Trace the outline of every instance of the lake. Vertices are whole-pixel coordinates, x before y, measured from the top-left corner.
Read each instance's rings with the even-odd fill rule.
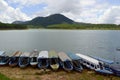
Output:
[[[118,30],[51,30],[41,29],[39,30],[1,30],[0,33],[0,50],[2,50],[6,51],[7,54],[11,55],[14,51],[19,50],[25,52],[30,52],[34,49],[38,49],[39,51],[44,50],[54,50],[58,52],[62,51],[67,52],[71,52],[76,53],[78,52],[84,54],[93,56],[97,56],[103,58],[111,60],[119,61],[120,63],[120,51],[116,51],[116,48],[120,48],[120,31]]]

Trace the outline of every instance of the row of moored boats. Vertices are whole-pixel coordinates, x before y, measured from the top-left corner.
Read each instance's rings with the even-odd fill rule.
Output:
[[[20,68],[24,68],[30,65],[33,67],[37,67],[41,69],[45,69],[50,67],[50,68],[54,70],[59,70],[57,69],[62,68],[67,71],[75,70],[80,72],[84,69],[82,68],[85,67],[93,70],[99,73],[104,74],[113,74],[119,76],[120,76],[120,66],[110,66],[110,64],[113,64],[113,61],[111,61],[105,60],[101,58],[88,56],[78,53],[74,54],[76,53],[69,53],[61,52],[57,53],[54,51],[40,51],[40,52],[35,49],[34,51],[30,52],[26,52],[22,53],[21,51],[17,51],[11,56],[7,56],[7,55],[4,51],[0,51],[0,66],[7,65],[11,66],[12,67],[19,66]]]

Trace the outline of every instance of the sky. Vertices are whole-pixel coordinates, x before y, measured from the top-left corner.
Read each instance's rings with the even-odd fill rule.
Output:
[[[34,18],[40,16],[44,16],[42,17],[48,16],[52,14],[58,14],[58,13],[62,14],[71,19],[77,22],[93,23],[97,24],[101,23],[108,24],[120,24],[120,0],[0,0],[0,22],[6,23],[10,23],[14,21],[23,21],[30,20]]]

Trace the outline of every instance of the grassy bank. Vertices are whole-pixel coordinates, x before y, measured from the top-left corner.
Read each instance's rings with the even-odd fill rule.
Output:
[[[0,73],[0,80],[12,80],[10,79],[4,75]]]
[[[42,70],[36,69],[35,67],[35,69],[31,67],[28,67],[24,69],[20,69],[19,67],[12,68],[8,67],[0,67],[0,73],[1,73],[5,75],[11,79],[14,80],[120,80],[120,77],[115,76],[111,75],[101,75],[93,71],[86,69],[84,69],[82,73],[77,72],[75,71],[67,72],[62,69],[61,69],[57,71],[52,71],[51,69],[47,69],[47,71],[45,72]],[[5,80],[10,80],[8,79],[2,79]]]

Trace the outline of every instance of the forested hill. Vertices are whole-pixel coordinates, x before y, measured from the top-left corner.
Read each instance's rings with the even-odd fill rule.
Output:
[[[59,24],[66,23],[70,24],[74,23],[74,21],[68,18],[63,15],[59,14],[55,14],[45,17],[37,17],[29,21],[24,22],[20,21],[16,21],[12,23],[15,24],[23,24],[37,26],[45,26],[43,27],[56,24]]]
[[[84,23],[76,22],[72,20],[61,14],[55,14],[45,17],[37,17],[29,21],[16,21],[11,24],[7,24],[3,23],[0,22],[0,29],[34,29],[32,28],[37,29],[41,28],[50,29],[80,29],[95,30],[120,30],[120,25],[110,24],[98,24]]]

